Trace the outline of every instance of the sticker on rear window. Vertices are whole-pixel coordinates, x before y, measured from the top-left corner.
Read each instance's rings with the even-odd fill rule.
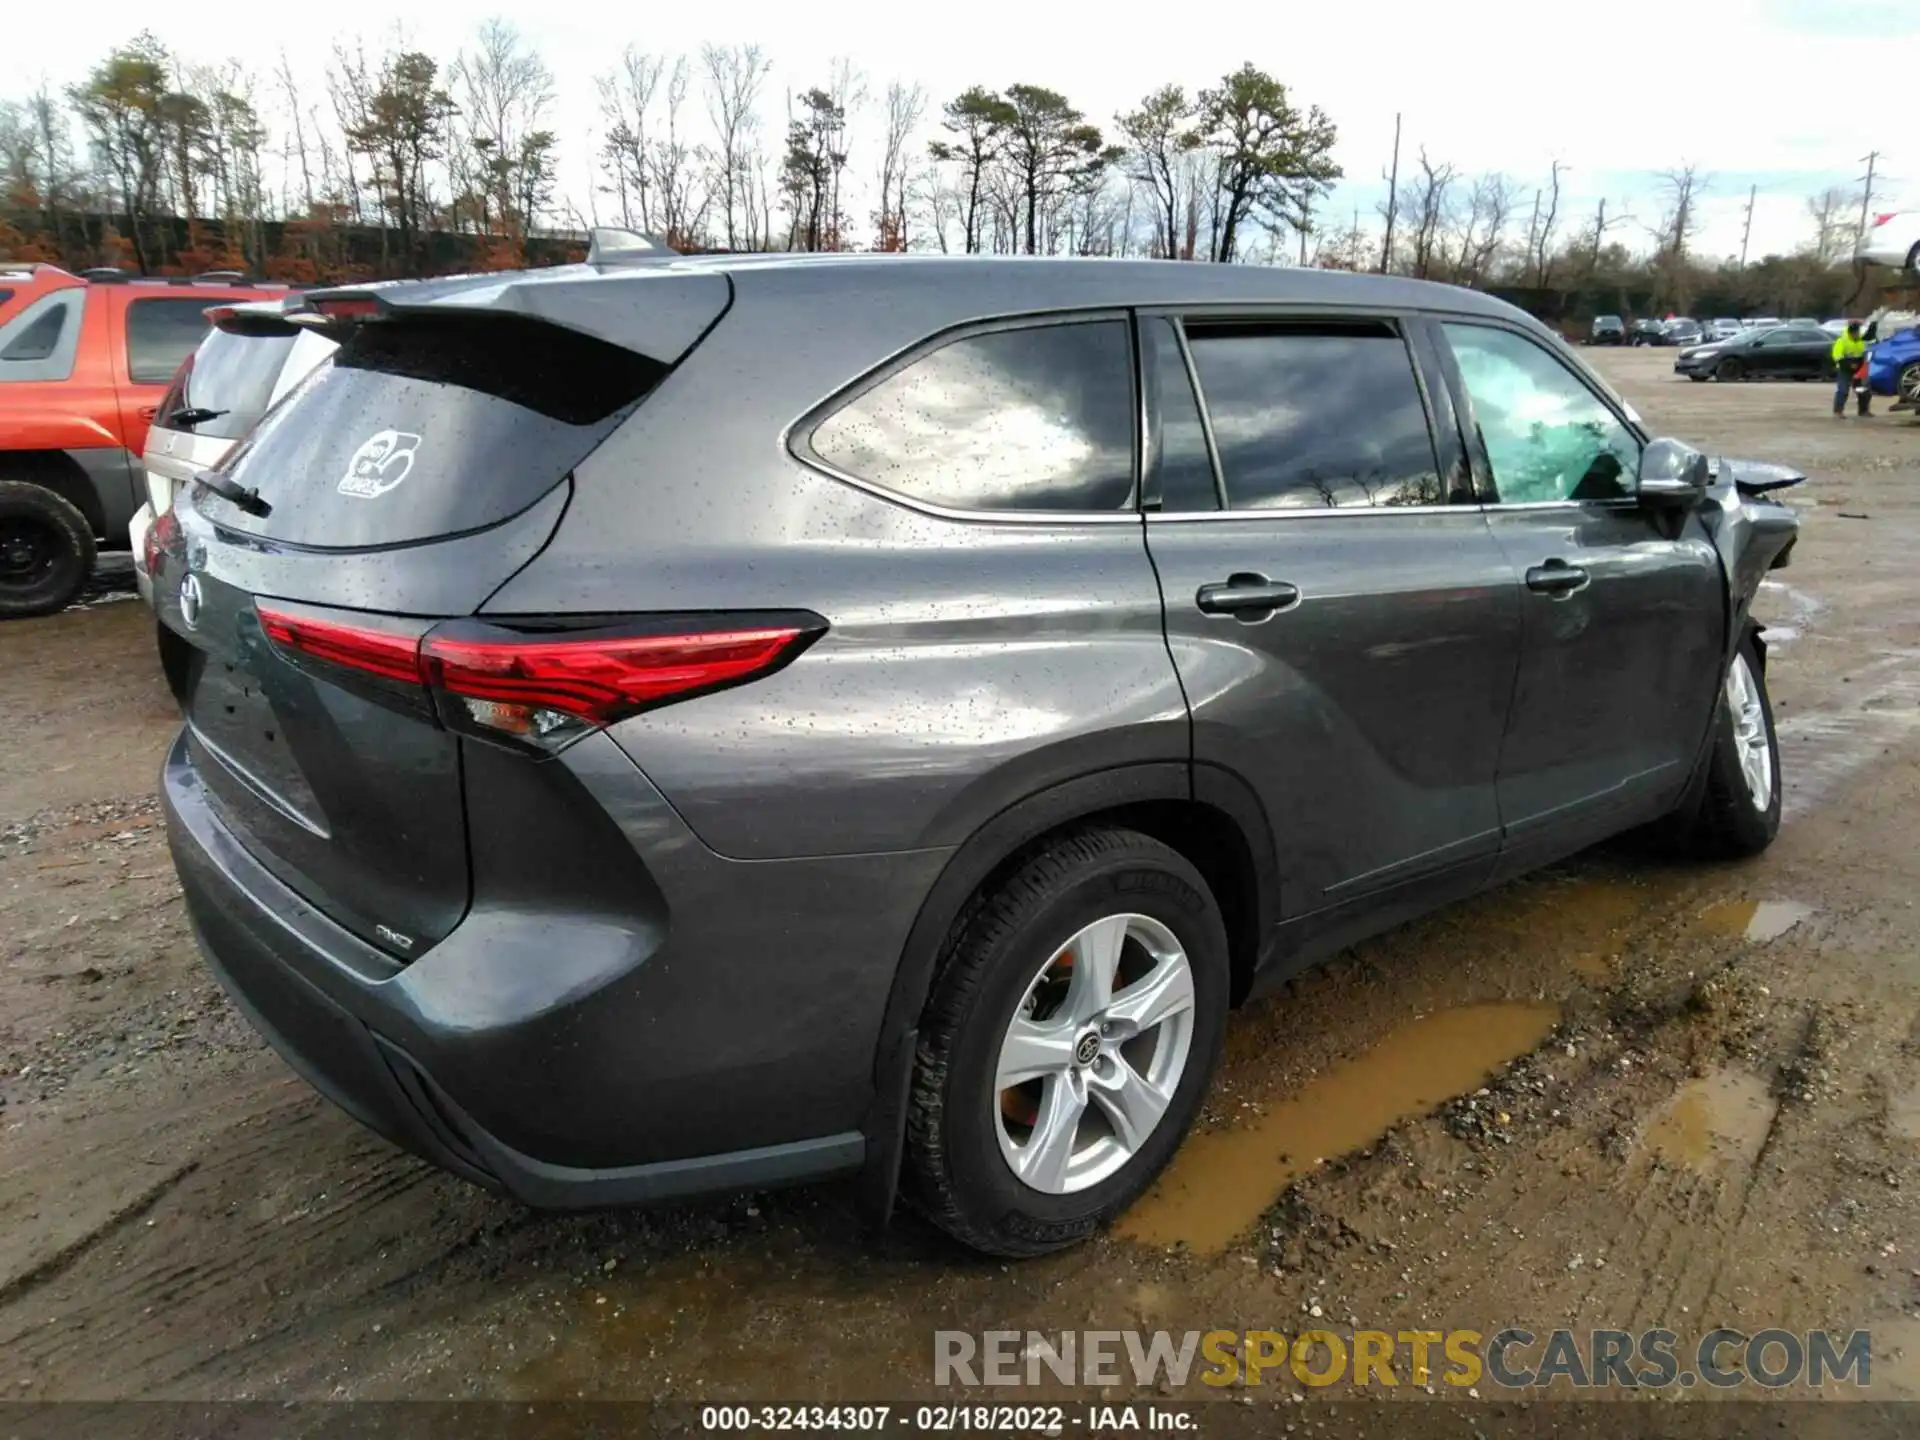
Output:
[[[418,434],[388,429],[376,432],[361,444],[350,458],[346,473],[337,487],[340,494],[356,498],[378,498],[399,486],[410,473],[422,437]]]

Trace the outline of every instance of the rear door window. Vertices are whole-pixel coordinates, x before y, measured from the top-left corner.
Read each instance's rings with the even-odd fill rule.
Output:
[[[949,509],[994,512],[1117,512],[1132,509],[1136,419],[1129,326],[1118,318],[1022,325],[967,335],[937,346],[865,388],[815,426],[809,440],[814,457],[844,474],[908,498]]]
[[[1443,504],[1446,500],[1424,401],[1405,339],[1386,322],[1336,320],[1249,324],[1188,321],[1185,332],[1210,422],[1230,509],[1240,510],[1340,509]]]
[[[161,425],[211,439],[237,439],[254,426],[269,407],[278,376],[297,339],[296,335],[238,335],[215,329],[209,332],[200,344],[159,419]],[[191,424],[182,423],[174,417],[189,410],[209,413],[210,417]]]
[[[182,362],[196,349],[211,328],[205,312],[215,301],[203,298],[189,299],[135,299],[126,308],[126,336],[129,377],[137,384],[164,384],[171,380]]]
[[[667,372],[659,362],[583,334],[503,312],[419,317],[361,324],[236,446],[220,467],[270,504],[268,516],[249,514],[203,487],[194,503],[226,527],[314,548],[367,548],[411,543],[483,529],[515,515],[547,493],[602,441]]]

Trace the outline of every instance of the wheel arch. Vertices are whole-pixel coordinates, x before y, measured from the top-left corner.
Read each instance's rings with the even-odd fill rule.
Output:
[[[10,480],[39,486],[61,496],[76,508],[86,520],[96,537],[105,534],[105,516],[100,497],[85,468],[64,450],[0,450],[0,480]]]
[[[1238,775],[1216,766],[1168,761],[1118,766],[1059,781],[1002,809],[977,826],[955,850],[924,900],[899,957],[876,1048],[874,1099],[866,1125],[867,1159],[859,1184],[861,1206],[880,1224],[890,1214],[898,1181],[903,1128],[919,1021],[937,978],[939,958],[976,897],[1041,843],[1057,835],[1096,824],[1138,829],[1178,851],[1199,869],[1221,907],[1228,931],[1234,1006],[1246,998],[1277,919],[1273,877],[1278,857],[1270,825],[1254,791]]]

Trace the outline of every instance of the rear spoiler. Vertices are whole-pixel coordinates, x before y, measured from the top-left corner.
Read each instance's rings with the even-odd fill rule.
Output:
[[[258,308],[246,305],[223,304],[210,307],[204,312],[213,327],[230,334],[249,336],[283,337],[298,334],[303,327],[296,324],[276,308]]]
[[[340,338],[358,324],[395,322],[413,317],[511,315],[542,321],[589,336],[669,365],[678,362],[725,312],[732,299],[732,283],[721,270],[683,268],[676,253],[631,232],[618,232],[602,243],[595,232],[599,256],[582,265],[317,289],[288,302],[284,315],[290,325],[322,329]]]

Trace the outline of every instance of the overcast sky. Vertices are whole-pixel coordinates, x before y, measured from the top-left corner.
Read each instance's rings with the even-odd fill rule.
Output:
[[[1756,187],[1751,253],[1792,248],[1806,232],[1805,197],[1831,184],[1856,188],[1869,149],[1886,148],[1883,210],[1920,200],[1920,154],[1906,154],[1877,97],[1901,93],[1920,68],[1920,11],[1884,0],[1862,6],[1823,0],[1611,0],[1600,6],[1552,6],[1530,0],[1469,0],[1463,4],[1286,0],[1204,6],[1064,3],[1060,0],[967,0],[967,4],[831,3],[598,7],[506,0],[460,7],[426,1],[408,9],[407,41],[441,59],[452,57],[487,13],[507,18],[542,53],[558,79],[563,192],[586,212],[597,114],[593,82],[630,42],[657,53],[695,52],[702,42],[758,42],[775,62],[764,123],[770,142],[782,132],[785,91],[825,81],[834,56],[852,59],[877,95],[892,78],[923,83],[935,107],[970,84],[1040,83],[1059,90],[1102,125],[1153,87],[1173,80],[1195,89],[1248,59],[1278,76],[1300,101],[1321,104],[1340,128],[1337,156],[1347,175],[1328,221],[1371,220],[1391,150],[1395,111],[1404,114],[1403,174],[1420,146],[1468,173],[1499,169],[1534,185],[1556,156],[1567,165],[1566,206],[1578,217],[1602,196],[1650,225],[1659,218],[1658,171],[1691,161],[1710,178],[1698,247],[1705,254],[1737,254],[1750,185]],[[6,23],[9,57],[0,71],[0,94],[22,94],[44,76],[59,86],[81,78],[113,40],[146,27],[191,61],[241,60],[264,91],[283,46],[317,100],[331,41],[364,36],[370,55],[391,42],[397,6],[342,0],[327,6],[272,4],[223,11],[219,23],[180,18],[181,8],[96,0],[81,23],[56,4],[21,4]],[[851,168],[864,180],[877,164],[877,119],[855,117]],[[1639,245],[1638,229],[1614,232]]]

